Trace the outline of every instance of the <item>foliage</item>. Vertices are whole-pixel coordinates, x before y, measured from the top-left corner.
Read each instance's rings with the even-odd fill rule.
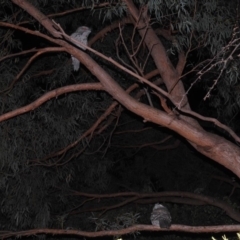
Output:
[[[217,109],[217,116],[220,120],[232,125],[234,127],[234,118],[238,115],[240,108],[240,95],[238,86],[240,81],[238,70],[240,62],[237,51],[239,43],[239,32],[237,20],[238,16],[236,5],[237,3],[233,1],[227,1],[206,0],[199,2],[192,0],[181,0],[177,1],[173,0],[169,1],[165,0],[157,0],[146,1],[143,0],[134,2],[140,6],[147,4],[150,14],[151,12],[154,24],[166,29],[170,29],[175,36],[175,38],[169,52],[174,55],[183,50],[188,51],[192,49],[196,49],[194,59],[188,59],[195,62],[194,70],[198,73],[198,77],[192,80],[193,83],[200,82],[204,84],[205,91],[205,95],[211,97],[210,106]],[[126,10],[124,4],[117,4],[106,9],[100,11],[100,18],[103,14],[105,22],[107,19],[114,20],[116,15],[122,19]],[[200,65],[201,61],[208,58],[213,60],[208,64]],[[235,26],[235,32],[232,31]]]
[[[115,219],[107,220],[109,219],[102,218],[98,218],[94,216],[94,214],[89,218],[90,220],[91,221],[95,223],[96,227],[95,226],[95,231],[113,230],[117,230],[129,227],[138,223],[138,220],[140,217],[139,213],[127,212],[129,213],[124,213],[120,215],[115,217]]]
[[[40,107],[30,112],[4,122],[0,126],[0,136],[2,140],[0,146],[0,161],[1,213],[0,224],[1,228],[10,230],[25,229],[31,227],[42,228],[51,226],[53,213],[58,214],[73,206],[69,198],[64,195],[66,190],[71,188],[93,192],[107,192],[113,179],[112,172],[124,183],[134,180],[132,184],[138,191],[142,191],[149,187],[151,180],[144,165],[140,165],[137,161],[133,164],[129,161],[119,164],[117,169],[113,162],[116,152],[120,152],[115,145],[108,151],[111,133],[115,130],[115,126],[111,126],[105,133],[91,141],[85,140],[81,142],[63,156],[57,158],[51,157],[44,161],[46,156],[63,148],[77,140],[96,120],[100,115],[110,104],[112,100],[107,94],[102,93],[102,101],[98,101],[95,92],[80,92],[69,94],[50,100]],[[187,59],[187,64],[194,64],[193,68],[204,80],[198,79],[207,89],[211,88],[214,79],[217,79],[222,68],[223,72],[211,93],[211,105],[217,108],[219,115],[229,118],[238,113],[240,104],[239,89],[239,63],[238,52],[233,50],[239,43],[239,31],[232,32],[236,16],[236,1],[230,1],[204,0],[200,1],[186,0],[155,0],[145,1],[134,1],[139,7],[147,3],[153,28],[170,29],[176,39],[172,42],[167,40],[163,41],[173,63],[175,63],[179,52],[195,49],[194,56]],[[15,78],[27,63],[30,55],[21,55],[1,61],[0,70],[0,87],[1,91],[0,102],[1,113],[5,113],[29,104],[44,94],[59,87],[77,83],[96,81],[84,67],[77,73],[73,73],[69,55],[65,53],[50,53],[40,57],[32,62],[20,79]],[[69,34],[81,25],[92,25],[94,33],[115,20],[127,16],[127,7],[122,1],[97,1],[31,0],[33,5],[45,14],[56,14],[66,11],[80,8],[85,11],[53,17]],[[51,44],[37,37],[32,37],[24,33],[7,28],[0,28],[0,58],[8,55],[35,48],[43,48]],[[25,11],[20,9],[10,1],[2,0],[0,8],[0,21],[16,24],[38,31],[46,33],[41,25]],[[103,229],[119,229],[130,226],[138,220],[139,214],[127,213],[118,217],[111,222],[105,219],[94,219],[96,226],[96,230],[100,230],[99,223]],[[104,37],[103,42],[94,44],[94,48],[112,58],[116,59],[113,41],[117,39],[119,33],[116,29]],[[95,57],[99,64],[111,74],[122,87],[126,87],[132,84],[133,80]],[[157,180],[164,182],[170,181],[167,171],[162,167]],[[129,138],[129,142],[120,138],[111,142],[115,143],[136,143],[138,139],[132,134]],[[132,27],[125,27],[126,45],[130,46],[129,40],[133,31]],[[130,157],[137,153],[130,150],[121,150],[121,157]],[[99,3],[110,2],[106,8],[94,9]],[[159,134],[159,130],[154,130],[157,139],[165,134]],[[141,49],[142,59],[146,59],[146,53]],[[205,59],[212,59],[206,69]],[[88,149],[83,155],[78,152],[83,148]],[[146,139],[142,134],[142,140],[146,141],[150,136],[146,135]],[[153,68],[154,64],[150,61],[148,68]],[[128,59],[125,51],[123,58]],[[195,167],[189,166],[193,172]],[[10,85],[15,82],[14,86]]]
[[[239,87],[240,77],[238,71],[240,64],[239,58],[237,54],[239,50],[237,47],[240,43],[240,33],[239,28],[235,28],[235,32],[233,33],[232,38],[229,42],[226,47],[223,48],[221,52],[217,56],[214,64],[217,66],[217,70],[222,76],[214,80],[214,87],[216,84],[215,92],[213,91],[211,98],[211,106],[217,109],[219,117],[229,124],[231,124],[231,120],[239,113],[240,105],[240,94]]]

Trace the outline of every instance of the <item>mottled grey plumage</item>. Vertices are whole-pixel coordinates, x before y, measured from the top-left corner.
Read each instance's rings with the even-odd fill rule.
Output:
[[[152,224],[152,225],[156,226],[160,226],[162,228],[169,228],[171,225],[171,216],[167,208],[164,206],[160,204],[156,203],[153,208],[150,219]]]
[[[71,35],[72,38],[84,44],[85,45],[87,45],[87,40],[88,36],[91,32],[91,29],[85,26],[81,26],[73,33]],[[73,56],[71,56],[72,60],[72,64],[73,64],[74,71],[78,71],[78,70],[80,66],[80,62]],[[78,47],[84,50],[86,50],[86,48],[81,46],[79,43],[79,45],[75,42],[74,42]]]

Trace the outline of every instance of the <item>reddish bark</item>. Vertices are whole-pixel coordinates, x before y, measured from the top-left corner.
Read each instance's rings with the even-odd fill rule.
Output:
[[[113,236],[124,235],[132,233],[141,231],[142,232],[146,231],[148,232],[153,231],[151,232],[164,231],[188,232],[195,233],[214,233],[225,232],[223,233],[230,232],[239,232],[240,225],[208,226],[197,226],[199,227],[192,226],[180,225],[172,224],[169,229],[165,228],[161,228],[157,226],[148,225],[144,225],[138,224],[139,225],[134,225],[127,228],[122,229],[118,230],[107,230],[103,231],[91,232],[84,231],[73,229],[32,229],[23,231],[13,232],[4,232],[0,234],[0,238],[4,239],[12,237],[20,237],[27,236],[44,234],[57,236],[56,235],[82,236],[90,238],[108,236]]]
[[[130,96],[113,80],[111,76],[94,61],[90,56],[74,47],[65,41],[48,37],[45,38],[63,47],[69,53],[79,59],[79,61],[83,64],[98,78],[105,90],[115,98],[119,102],[128,109],[138,115],[143,117],[145,120],[150,121],[170,129],[176,132],[182,136],[198,151],[227,168],[240,177],[240,148],[229,141],[219,136],[207,132],[200,127],[195,120],[189,117],[169,115],[162,111],[138,102]],[[152,56],[155,61],[159,71],[168,90],[172,88],[178,79],[179,75],[179,69],[177,70],[172,66],[165,53],[165,50],[153,31],[149,30],[147,33],[145,42],[149,49],[151,49],[153,43],[157,44],[152,52]],[[25,0],[11,0],[16,4],[27,11],[31,15],[37,19],[54,37],[59,37],[59,33],[57,31],[53,26],[53,22],[41,13]],[[185,96],[186,101],[185,91],[180,80],[176,85],[171,93],[175,100],[179,102],[180,99]],[[131,1],[125,0],[134,19],[138,16],[137,10]],[[186,102],[185,108],[189,109],[188,103]]]

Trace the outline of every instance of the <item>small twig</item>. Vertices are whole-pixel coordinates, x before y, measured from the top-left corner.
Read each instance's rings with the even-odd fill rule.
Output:
[[[37,51],[28,61],[22,69],[19,74],[18,74],[10,85],[10,86],[5,89],[1,91],[0,92],[1,93],[5,92],[6,93],[7,93],[12,89],[14,85],[19,79],[31,64],[33,61],[41,55],[45,53],[52,52],[59,52],[64,51],[64,48],[62,47],[49,47],[47,48],[36,50]]]

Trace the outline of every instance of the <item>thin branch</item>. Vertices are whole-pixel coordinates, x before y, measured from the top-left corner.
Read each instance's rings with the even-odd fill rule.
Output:
[[[111,4],[109,3],[100,3],[102,4],[97,4],[93,6],[89,7],[81,7],[68,10],[67,10],[63,12],[58,13],[54,13],[46,15],[48,18],[52,18],[55,17],[55,18],[63,16],[74,13],[84,10],[89,9],[96,8],[100,8],[105,7]],[[30,22],[28,21],[24,21],[22,22],[21,22],[17,25],[22,25]]]
[[[78,91],[89,90],[104,90],[103,85],[102,87],[101,83],[85,83],[83,84],[79,84],[71,85],[55,89],[55,90],[50,91],[31,103],[23,107],[17,108],[17,109],[4,114],[0,115],[0,122],[4,121],[19,115],[26,113],[35,109],[44,103],[48,101],[53,98],[56,98],[61,95],[66,93]]]
[[[59,52],[64,51],[66,50],[62,47],[49,47],[45,48],[37,50],[37,53],[32,56],[25,65],[19,73],[15,78],[10,85],[10,86],[5,89],[1,91],[0,92],[1,93],[6,92],[4,93],[8,93],[13,87],[18,80],[36,58],[37,58],[41,55],[45,53],[54,52]]]
[[[5,60],[6,59],[15,57],[23,55],[34,52],[38,52],[39,50],[40,49],[32,48],[34,49],[27,50],[17,53],[7,55],[1,58],[0,57],[0,62]]]
[[[116,107],[118,104],[118,102],[114,101],[105,111],[90,128],[84,133],[75,141],[64,148],[56,152],[50,154],[42,160],[40,161],[45,161],[50,158],[59,157],[57,156],[63,155],[69,150],[74,147],[81,141],[89,136],[89,137],[88,141],[90,142],[92,138],[94,133],[101,123],[102,122],[109,116]],[[129,93],[139,86],[136,84],[134,84],[127,89],[126,92]],[[106,125],[100,128],[96,134],[100,134],[107,126],[109,126],[108,124],[104,124]],[[112,121],[114,120],[112,117]],[[38,160],[34,160],[32,161],[36,161]],[[110,122],[109,123],[110,125]]]

